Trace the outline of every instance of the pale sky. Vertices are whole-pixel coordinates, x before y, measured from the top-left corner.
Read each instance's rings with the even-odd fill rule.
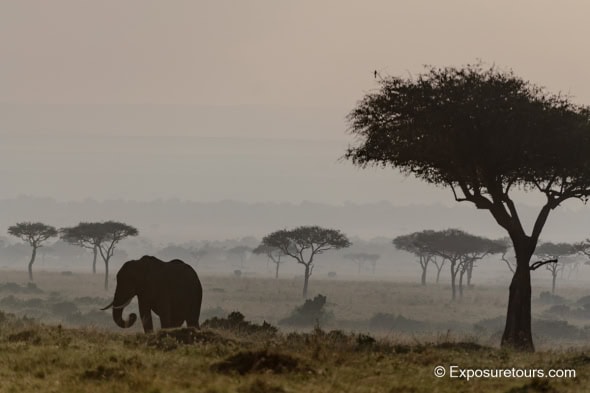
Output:
[[[342,202],[391,201],[397,204],[418,203],[452,203],[450,193],[396,175],[394,171],[360,171],[338,160],[350,139],[344,117],[362,96],[376,87],[372,71],[376,69],[383,75],[407,75],[420,73],[423,64],[457,66],[479,60],[508,68],[540,85],[572,95],[576,102],[590,105],[590,53],[588,49],[590,3],[583,1],[391,1],[278,1],[244,1],[54,0],[50,1],[2,0],[0,6],[0,153],[1,199],[21,194],[53,197],[64,200],[88,197],[136,199],[167,197],[196,200],[217,199]],[[171,133],[185,138],[161,139]]]

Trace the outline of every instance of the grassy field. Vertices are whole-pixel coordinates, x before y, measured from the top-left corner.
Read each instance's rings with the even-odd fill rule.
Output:
[[[533,305],[538,353],[522,354],[499,349],[498,328],[505,312],[506,288],[476,287],[468,290],[461,301],[451,303],[449,287],[443,285],[424,288],[415,284],[374,281],[311,280],[311,298],[320,292],[327,297],[324,318],[308,326],[278,324],[302,304],[300,281],[211,276],[201,278],[204,284],[203,327],[200,331],[181,329],[144,336],[139,325],[124,331],[114,326],[109,313],[97,310],[110,301],[115,285],[106,293],[102,287],[102,276],[38,272],[34,286],[26,284],[25,272],[6,272],[0,278],[0,379],[0,392],[245,392],[537,392],[584,392],[590,382],[590,358],[588,354],[587,316],[579,300],[588,293],[583,289],[570,288],[560,293],[563,298],[541,298],[542,287],[535,292]],[[537,369],[547,373],[551,370],[575,370],[576,378],[557,377],[449,378],[451,364],[466,369],[506,369],[516,373]],[[246,319],[238,323],[225,317],[232,311],[240,311]],[[446,375],[439,379],[433,374],[436,366],[445,366]],[[264,320],[279,328],[261,327]]]

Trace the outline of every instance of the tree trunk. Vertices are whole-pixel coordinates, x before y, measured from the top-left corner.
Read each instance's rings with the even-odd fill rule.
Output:
[[[439,283],[440,275],[443,266],[441,265],[440,269],[438,266],[437,269],[436,284],[438,284]]]
[[[304,288],[303,286],[303,298],[307,298],[308,286],[308,282],[310,274],[310,266],[305,264]]]
[[[466,270],[462,268],[461,268],[459,276],[459,296],[462,300],[463,296],[463,278],[465,274]]]
[[[532,338],[531,323],[531,280],[529,263],[532,252],[517,252],[517,266],[512,281],[510,285],[508,306],[505,329],[503,334],[501,346],[511,348],[522,351],[534,352],[534,346]],[[515,248],[523,248],[522,244],[514,244]]]
[[[93,271],[93,274],[96,274],[96,270],[97,252],[97,248],[98,247],[94,246],[93,251],[93,263],[92,267]]]
[[[421,285],[425,286],[426,284],[426,278],[427,270],[426,266],[423,266],[422,268],[421,281]]]
[[[108,290],[108,284],[109,266],[109,261],[107,260],[105,260],[105,274],[104,289],[107,290]]]
[[[33,248],[31,258],[29,263],[28,266],[29,280],[32,281],[33,281],[33,276],[32,267],[34,263],[36,257],[36,253],[37,247],[33,246]]]
[[[556,281],[557,275],[557,271],[553,272],[552,273],[552,293],[554,296],[555,292]]]
[[[276,262],[275,263],[276,267],[275,274],[275,279],[278,279],[279,271],[279,267],[280,263]]]
[[[452,296],[452,300],[454,301],[456,298],[456,273],[457,275],[456,263],[455,261],[451,261],[451,267],[450,265],[451,271],[451,276]]]
[[[467,267],[467,287],[471,288],[472,286],[472,282],[471,284],[472,279],[472,275],[474,264],[474,262],[470,262]]]

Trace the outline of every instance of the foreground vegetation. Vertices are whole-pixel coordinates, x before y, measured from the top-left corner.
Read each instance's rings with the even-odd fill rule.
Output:
[[[504,317],[506,298],[502,287],[468,287],[463,301],[451,302],[448,287],[378,281],[364,282],[319,279],[313,287],[314,291],[307,305],[301,301],[301,279],[238,278],[233,276],[203,276],[204,300],[200,331],[178,329],[144,336],[139,323],[127,330],[117,329],[109,312],[98,310],[112,300],[112,293],[104,292],[102,276],[71,272],[43,272],[36,283],[26,283],[26,272],[4,271],[0,290],[0,392],[235,392],[241,393],[322,392],[582,392],[590,381],[590,355],[586,355],[590,338],[590,298],[584,288],[562,288],[563,297],[551,295],[548,287],[534,289],[534,330],[540,351],[533,354],[524,354],[498,348]],[[577,378],[521,378],[455,379],[434,377],[433,370],[437,365],[470,368],[574,369]],[[138,312],[133,303],[124,312]]]
[[[387,340],[377,340],[368,335],[316,329],[307,333],[280,333],[268,325],[218,323],[215,328],[204,328],[198,331],[184,328],[159,332],[153,335],[116,333],[90,329],[69,329],[38,324],[29,320],[2,313],[0,317],[0,392],[195,392],[242,392],[247,393],[318,392],[578,392],[590,383],[590,357],[581,350],[525,354],[482,346],[475,343],[457,342],[444,337],[432,342],[402,344]],[[464,379],[436,378],[433,374],[434,366],[451,364],[472,368],[530,368],[546,370],[560,368],[576,369],[577,378],[558,379],[532,378]]]

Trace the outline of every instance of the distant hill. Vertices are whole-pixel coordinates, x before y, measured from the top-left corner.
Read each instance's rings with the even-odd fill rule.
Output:
[[[104,220],[112,219],[126,222],[137,227],[141,234],[161,243],[197,240],[215,240],[250,236],[261,237],[273,230],[313,224],[338,228],[350,236],[356,236],[366,239],[379,238],[390,239],[401,234],[424,229],[460,228],[472,233],[492,237],[502,237],[506,234],[501,230],[487,211],[479,211],[469,204],[457,204],[451,207],[440,205],[426,205],[396,206],[388,202],[333,205],[310,202],[296,204],[272,202],[250,203],[234,201],[202,202],[183,201],[175,199],[144,202],[120,200],[61,202],[48,198],[22,196],[17,198],[0,200],[0,231],[5,234],[8,227],[18,221],[40,221],[59,227],[73,225],[81,221]],[[590,207],[577,209],[558,208],[550,217],[542,236],[544,240],[561,241],[576,241],[590,237]],[[521,207],[523,218],[530,220],[537,213],[537,207]]]

